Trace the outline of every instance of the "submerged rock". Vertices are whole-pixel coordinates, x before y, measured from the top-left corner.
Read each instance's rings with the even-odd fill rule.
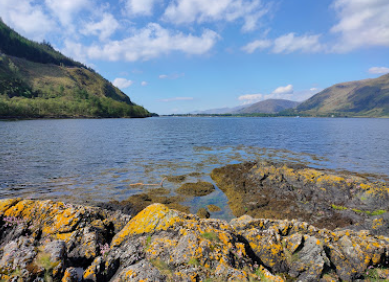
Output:
[[[212,204],[208,205],[207,206],[208,210],[211,212],[218,212],[222,210],[220,207]]]
[[[235,216],[240,216],[247,214],[257,218],[294,219],[307,222],[321,228],[335,229],[345,227],[356,230],[368,229],[376,234],[389,234],[389,216],[387,212],[389,208],[389,184],[382,182],[371,182],[360,176],[349,173],[337,173],[333,171],[313,169],[302,165],[264,162],[229,165],[212,170],[211,176],[218,186],[228,197],[230,206]]]
[[[349,230],[337,231],[316,228],[304,222],[283,220],[254,219],[247,215],[233,220],[229,224],[223,220],[211,219],[204,219],[169,208],[161,204],[150,205],[134,217],[98,208],[76,205],[66,205],[60,202],[11,199],[0,201],[0,270],[0,279],[15,281],[19,279],[26,281],[80,281],[81,277],[86,281],[284,281],[349,281],[368,279],[375,277],[388,278],[389,238],[381,236],[371,235],[368,230],[358,232]]]
[[[201,218],[209,218],[210,216],[210,214],[206,208],[200,208],[197,212],[196,214]]]
[[[195,183],[187,183],[183,184],[180,188],[178,188],[176,192],[183,195],[200,197],[201,196],[205,196],[212,193],[215,189],[214,185],[212,183],[204,182],[197,182]]]

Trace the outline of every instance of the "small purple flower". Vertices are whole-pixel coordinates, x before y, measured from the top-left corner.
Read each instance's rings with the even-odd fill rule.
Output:
[[[107,243],[103,245],[101,244],[99,244],[100,248],[100,252],[102,256],[105,256],[105,253],[109,251],[110,249],[109,245]]]

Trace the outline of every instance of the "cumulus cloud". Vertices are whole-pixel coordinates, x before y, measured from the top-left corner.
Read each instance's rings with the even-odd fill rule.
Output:
[[[334,26],[332,27],[331,32],[340,36],[339,43],[334,46],[333,51],[340,52],[347,52],[361,47],[378,46],[389,46],[389,2],[384,0],[368,0],[363,1],[347,0],[335,0],[332,6],[339,18],[339,22]]]
[[[192,97],[173,97],[175,98],[172,98],[162,99],[158,101],[165,102],[181,101],[190,101],[195,99]]]
[[[72,25],[74,17],[81,11],[88,8],[96,6],[95,4],[89,0],[45,0],[45,3],[54,15],[58,18],[62,25],[68,26]]]
[[[36,40],[40,41],[44,39],[46,34],[52,31],[56,28],[56,25],[52,18],[45,14],[43,6],[34,3],[34,1],[28,0],[20,0],[16,1],[12,0],[0,0],[0,16],[3,20],[5,22],[23,35]]]
[[[260,50],[268,48],[272,46],[272,42],[269,40],[256,40],[252,42],[241,48],[241,49],[247,53],[251,54],[252,53],[258,49],[260,49]]]
[[[130,15],[141,15],[150,16],[152,13],[154,6],[157,1],[158,0],[127,0],[126,3],[126,9]]]
[[[166,9],[163,18],[165,20],[177,24],[187,24],[195,22],[200,23],[206,22],[221,21],[233,22],[239,19],[243,19],[244,23],[242,27],[242,31],[249,31],[253,30],[257,27],[259,19],[269,12],[269,6],[262,4],[261,0],[173,0]]]
[[[266,95],[260,94],[246,94],[238,97],[238,100],[244,105],[258,102],[264,100],[264,96]]]
[[[101,41],[107,40],[120,26],[120,25],[113,15],[108,13],[103,13],[101,21],[95,22],[90,22],[85,25],[84,29],[81,30],[81,33],[85,35],[93,35],[98,36]]]
[[[290,84],[286,86],[281,86],[275,89],[272,93],[275,94],[292,94],[293,92],[293,85]]]
[[[178,51],[192,55],[200,55],[208,52],[216,43],[220,36],[216,32],[209,30],[204,30],[201,36],[195,36],[191,34],[187,35],[180,32],[175,32],[162,28],[159,24],[153,23],[149,23],[145,28],[135,31],[132,36],[120,41],[113,41],[109,42],[104,45],[94,45],[87,48],[88,57],[92,59],[103,59],[111,61],[117,61],[122,60],[129,61],[148,60],[174,51]]]
[[[123,89],[127,88],[133,84],[134,82],[132,80],[128,80],[124,78],[117,78],[113,81],[113,85],[121,89]]]
[[[141,84],[141,86],[147,86],[149,84],[145,81],[142,81]]]
[[[373,67],[369,69],[368,72],[372,74],[384,74],[389,73],[389,68],[385,67]]]

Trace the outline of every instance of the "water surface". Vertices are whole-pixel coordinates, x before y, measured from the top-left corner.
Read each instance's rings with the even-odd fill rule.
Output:
[[[134,194],[148,189],[152,186],[130,186],[129,184],[141,182],[147,184],[159,183],[165,176],[187,175],[185,181],[190,182],[199,180],[212,181],[208,175],[212,169],[226,164],[261,158],[267,158],[285,161],[305,162],[314,167],[348,170],[363,173],[372,173],[389,176],[389,119],[309,118],[236,118],[232,117],[202,118],[178,117],[161,117],[144,119],[92,119],[0,121],[0,198],[17,197],[46,198],[66,200],[71,202],[90,203],[113,200],[123,200]],[[225,207],[228,201],[219,189],[205,197],[187,199],[186,204],[191,206],[193,212],[210,203]],[[165,181],[164,187],[171,190],[171,195],[181,184]],[[211,214],[215,217],[229,218],[232,214],[226,209],[222,212]]]

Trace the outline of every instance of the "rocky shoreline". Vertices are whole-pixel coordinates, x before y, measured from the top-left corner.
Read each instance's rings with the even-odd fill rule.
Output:
[[[212,178],[229,199],[229,205],[235,216],[239,217],[246,214],[256,218],[293,219],[306,222],[317,227],[333,230],[337,228],[357,230],[368,230],[374,234],[389,236],[389,186],[387,182],[373,181],[364,176],[353,173],[314,169],[300,164],[290,164],[262,161],[264,162],[252,162],[230,165],[214,169],[211,174]]]
[[[134,217],[124,214],[119,211],[108,211],[102,208],[65,204],[60,202],[13,199],[0,200],[1,235],[0,258],[0,278],[5,281],[358,281],[378,281],[389,278],[388,262],[389,258],[389,238],[366,231],[318,229],[306,223],[293,220],[254,219],[247,215],[233,220],[229,223],[215,219],[201,219],[196,216],[177,211],[160,204],[154,204],[146,208]]]

